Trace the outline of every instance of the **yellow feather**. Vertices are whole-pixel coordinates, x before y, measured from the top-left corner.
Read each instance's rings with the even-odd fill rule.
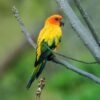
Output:
[[[46,41],[48,45],[51,46],[53,42],[54,38],[55,40],[55,44],[58,45],[59,43],[59,39],[61,38],[62,34],[61,27],[57,25],[55,25],[48,23],[49,24],[45,24],[45,25],[41,31],[40,32],[37,43],[37,58],[38,60],[41,54],[41,43],[44,39],[45,43]]]

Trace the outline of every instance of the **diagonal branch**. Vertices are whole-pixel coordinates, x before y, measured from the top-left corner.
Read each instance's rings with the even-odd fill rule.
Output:
[[[86,77],[95,81],[95,82],[100,84],[100,78],[97,77],[92,74],[85,71],[79,69],[74,66],[68,62],[61,59],[55,57],[53,60],[53,61],[57,63],[65,66],[65,68],[66,68],[73,71],[74,72]]]
[[[89,30],[87,29],[86,28],[81,22],[74,12],[70,5],[69,4],[67,0],[56,0],[56,1],[61,9],[65,14],[68,18],[70,23],[76,32],[79,36],[81,40],[82,40],[85,45],[89,50],[95,59],[100,63],[100,49],[94,38]]]
[[[95,29],[94,25],[92,24],[90,19],[86,11],[85,12],[85,8],[84,10],[80,2],[80,0],[74,0],[75,3],[77,7],[83,18],[91,32],[91,33],[99,46],[100,46],[100,42]]]
[[[20,26],[21,30],[24,34],[26,38],[30,45],[32,45],[33,48],[36,48],[36,44],[34,42],[31,38],[30,34],[25,27],[25,26],[20,16],[19,15],[19,11],[15,8],[17,7],[13,6],[12,11],[18,22]]]
[[[54,62],[64,66],[68,69],[73,71],[74,72],[79,74],[92,80],[95,81],[95,82],[100,84],[100,78],[99,78],[94,75],[82,70],[77,68],[71,64],[67,61],[61,59],[55,56],[52,58],[52,62]],[[26,31],[27,29],[26,28],[24,24],[20,24],[21,23],[23,23],[17,9],[14,7],[13,10],[14,15],[17,19],[17,20],[21,28],[22,31],[24,28],[25,31],[23,31],[24,33],[24,34],[26,37],[27,41],[28,39],[31,40],[31,44],[30,41],[28,42],[33,46],[31,47],[36,48],[36,44],[35,43],[32,39],[31,37],[28,37],[29,35],[29,32]],[[16,14],[17,12],[17,16],[15,16]],[[28,33],[28,34],[28,35],[25,35],[27,33]],[[19,21],[19,19],[20,19],[20,20]]]

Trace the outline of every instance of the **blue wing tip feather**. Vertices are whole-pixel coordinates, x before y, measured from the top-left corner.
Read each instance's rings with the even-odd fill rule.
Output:
[[[26,87],[28,90],[30,88],[35,79],[35,76],[32,76],[28,83]]]
[[[28,90],[31,86],[32,82],[29,81],[26,87]]]

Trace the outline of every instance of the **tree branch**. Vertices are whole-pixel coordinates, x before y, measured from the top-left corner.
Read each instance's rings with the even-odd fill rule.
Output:
[[[86,9],[83,9],[81,4],[80,1],[81,0],[74,0],[74,1],[76,5],[76,6],[81,14],[83,18],[91,32],[98,45],[100,46],[100,42],[95,29],[94,25],[92,24],[90,19],[86,11],[84,10]]]
[[[94,57],[98,62],[99,64],[100,62],[100,49],[94,38],[90,32],[90,31],[86,29],[86,28],[80,21],[70,6],[67,0],[56,0],[56,1],[61,9],[65,14],[68,18],[70,23],[74,29],[81,39],[86,46]]]
[[[53,61],[57,63],[65,66],[65,68],[69,69],[70,70],[74,71],[74,72],[86,77],[95,81],[95,82],[100,84],[100,78],[97,77],[92,74],[85,71],[79,69],[74,66],[67,61],[65,61],[61,59],[55,57],[54,59],[53,57]]]
[[[65,66],[67,69],[74,71],[75,73],[77,73],[83,76],[88,78],[96,82],[95,82],[100,84],[100,78],[99,78],[92,74],[89,73],[85,71],[82,70],[77,68],[68,62],[68,61],[63,60],[55,56],[53,56],[52,61],[61,65]],[[15,17],[17,18],[17,20],[20,26],[22,31],[23,31],[25,36],[26,36],[26,38],[27,40],[31,40],[29,42],[32,45],[32,47],[36,49],[36,45],[35,42],[32,39],[31,37],[29,37],[29,32],[27,32],[27,30],[24,24],[20,24],[20,23],[23,23],[17,9],[14,6],[13,12]],[[17,16],[15,16],[17,12]],[[28,35],[25,35],[25,34],[28,34]],[[20,20],[19,19],[20,19]],[[20,22],[21,21],[21,22]],[[23,30],[24,30],[24,31]],[[30,42],[31,41],[31,42]]]
[[[30,34],[25,27],[25,26],[20,16],[19,15],[19,11],[15,8],[17,7],[13,6],[12,11],[18,22],[20,26],[21,30],[24,34],[26,38],[30,45],[32,45],[33,48],[36,48],[36,44],[34,42],[31,38]]]

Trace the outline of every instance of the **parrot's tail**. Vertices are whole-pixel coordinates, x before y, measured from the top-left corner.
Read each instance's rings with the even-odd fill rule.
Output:
[[[33,73],[29,81],[28,82],[28,83],[26,87],[28,90],[31,86],[33,81],[35,80],[36,76],[34,72]]]
[[[44,60],[42,63],[35,67],[34,71],[26,87],[28,89],[29,89],[34,81],[34,80],[38,78],[42,72],[45,66],[47,60]]]

